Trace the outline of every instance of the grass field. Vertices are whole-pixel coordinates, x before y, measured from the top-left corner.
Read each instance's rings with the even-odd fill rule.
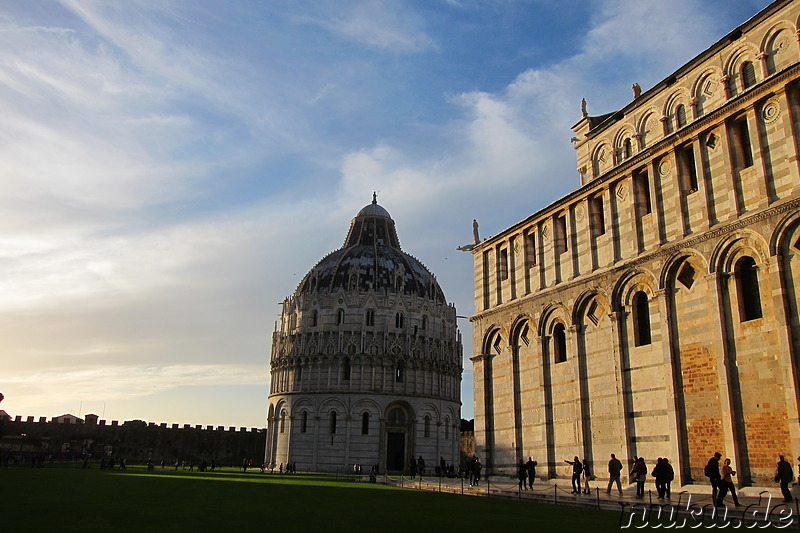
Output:
[[[101,471],[96,467],[85,471],[77,467],[52,467],[40,469],[18,467],[0,469],[0,531],[66,532],[81,531],[147,532],[152,531],[228,531],[241,530],[326,532],[335,531],[441,531],[448,533],[459,531],[511,531],[515,529],[549,531],[563,528],[567,531],[618,531],[619,516],[614,513],[488,498],[435,493],[338,480],[333,476],[309,474],[283,475],[226,471],[207,473],[161,470],[149,473],[142,468],[131,467],[126,471]]]

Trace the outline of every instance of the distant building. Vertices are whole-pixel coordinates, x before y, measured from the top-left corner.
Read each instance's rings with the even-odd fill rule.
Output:
[[[404,471],[412,458],[423,457],[430,473],[443,457],[448,464],[459,464],[460,387],[462,368],[462,344],[456,324],[456,310],[447,301],[434,275],[415,258],[401,250],[393,218],[374,200],[354,217],[343,247],[323,258],[302,280],[293,295],[284,301],[279,327],[273,335],[266,454],[268,464],[297,463],[297,469],[320,471],[350,470],[356,463],[366,469],[376,464],[381,471]]]
[[[125,457],[130,461],[145,461],[150,458],[172,464],[177,460],[198,462],[213,459],[219,465],[240,466],[243,460],[252,459],[255,464],[260,464],[264,451],[264,434],[262,429],[248,428],[155,424],[138,420],[121,423],[115,420],[107,424],[105,420],[98,420],[98,415],[85,415],[87,420],[68,414],[53,418],[49,423],[44,416],[36,420],[32,417],[0,418],[0,459],[24,460],[32,455],[47,457],[57,460],[80,460],[86,455],[96,459],[106,454],[112,454],[119,458]]]
[[[474,345],[475,435],[478,452],[489,471],[510,473],[521,458],[533,456],[546,476],[568,476],[571,468],[561,461],[577,455],[596,462],[596,474],[612,452],[620,457],[671,458],[679,483],[704,482],[703,467],[717,450],[734,461],[740,483],[771,483],[778,454],[795,457],[800,453],[800,318],[800,52],[797,39],[800,1],[777,0],[645,93],[634,88],[634,100],[620,110],[597,117],[584,112],[573,132],[581,187],[474,247],[475,290]]]

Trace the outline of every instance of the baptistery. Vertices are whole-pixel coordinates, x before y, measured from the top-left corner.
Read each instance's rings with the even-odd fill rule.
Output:
[[[421,262],[401,249],[394,221],[373,195],[373,200],[352,219],[343,247],[322,258],[304,277],[292,295],[283,301],[280,319],[273,334],[271,354],[271,384],[267,424],[266,463],[270,465],[291,464],[304,471],[338,471],[375,467],[378,471],[400,472],[406,470],[413,459],[423,458],[430,473],[443,462],[448,466],[458,464],[462,354],[461,336],[456,325],[456,308],[447,302],[437,279]]]

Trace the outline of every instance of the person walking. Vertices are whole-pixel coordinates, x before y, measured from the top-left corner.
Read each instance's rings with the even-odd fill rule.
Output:
[[[583,466],[578,456],[575,456],[573,461],[565,460],[564,462],[568,464],[572,465],[573,469],[572,476],[572,494],[581,494],[581,475],[583,470]]]
[[[535,468],[538,464],[538,462],[533,460],[529,455],[528,461],[526,463],[527,475],[528,485],[530,489],[533,489],[533,485],[535,477]]]
[[[591,489],[589,485],[589,482],[591,478],[591,470],[589,462],[585,457],[582,462],[583,471],[582,474],[584,483],[584,487],[583,494],[591,494]]]
[[[474,484],[477,486],[479,483],[480,479],[480,475],[482,467],[479,457],[475,457],[474,474]]]
[[[420,455],[417,461],[417,469],[421,478],[424,476],[425,472],[425,462],[422,456]]]
[[[708,477],[712,487],[712,501],[716,502],[721,482],[720,466],[719,462],[722,456],[720,452],[716,452],[712,458],[710,458],[704,469],[704,475]]]
[[[607,494],[611,493],[612,484],[616,483],[619,495],[622,496],[622,491],[620,478],[623,465],[612,452],[608,465],[609,480],[606,492]]]
[[[632,473],[636,481],[637,485],[636,494],[636,498],[640,498],[640,499],[644,497],[644,488],[646,480],[647,474],[647,467],[643,457],[638,457],[637,461],[633,468]]]
[[[659,457],[655,466],[651,474],[655,479],[655,484],[657,491],[658,495],[658,499],[663,500],[665,497],[665,481],[666,473],[663,467],[663,458]]]
[[[668,501],[671,497],[671,483],[674,479],[674,470],[671,464],[667,458],[663,458],[663,466],[665,473],[664,490],[665,488],[665,497]]]
[[[722,507],[724,499],[728,491],[731,491],[732,498],[736,507],[740,507],[734,484],[732,478],[736,473],[731,466],[731,459],[726,458],[721,469],[721,480],[718,498],[715,503],[717,507]]]
[[[417,464],[416,460],[412,455],[409,465],[409,470],[411,479],[415,479],[416,477],[417,468]]]
[[[784,456],[780,454],[779,460],[776,466],[775,482],[780,484],[781,491],[784,497],[784,502],[788,503],[793,501],[793,498],[789,489],[789,484],[793,481],[794,477],[793,467],[789,462],[785,460]]]
[[[519,462],[518,468],[519,490],[528,490],[527,484],[527,467],[522,457]]]

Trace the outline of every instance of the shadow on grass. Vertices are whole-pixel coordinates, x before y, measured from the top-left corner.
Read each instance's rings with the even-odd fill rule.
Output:
[[[36,469],[10,468],[0,470],[0,501],[3,507],[3,531],[171,531],[224,531],[254,527],[293,531],[321,529],[328,531],[428,531],[441,528],[469,531],[526,528],[585,528],[593,532],[617,531],[618,514],[512,501],[399,489],[375,485],[337,481],[335,477],[314,474],[285,476],[236,473],[155,472],[149,473],[136,469],[125,472],[105,472],[95,469]]]

